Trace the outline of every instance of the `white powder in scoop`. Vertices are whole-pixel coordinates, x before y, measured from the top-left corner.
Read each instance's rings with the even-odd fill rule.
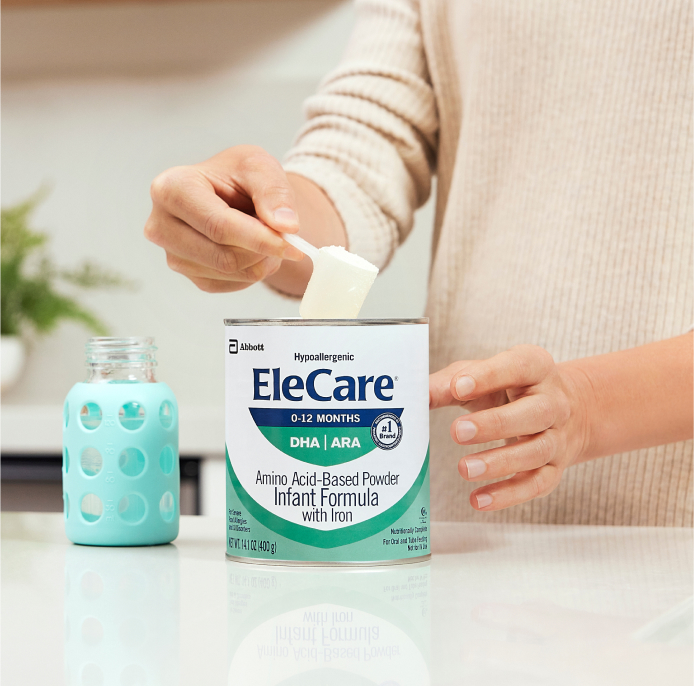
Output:
[[[328,254],[355,267],[369,271],[377,274],[379,269],[365,259],[355,254],[348,251],[343,246],[330,246],[319,249],[321,253]]]
[[[313,272],[300,306],[300,313],[303,318],[331,319],[344,318],[356,318],[367,295],[379,271],[374,265],[357,255],[350,252],[339,246],[328,246],[320,249],[313,265]]]

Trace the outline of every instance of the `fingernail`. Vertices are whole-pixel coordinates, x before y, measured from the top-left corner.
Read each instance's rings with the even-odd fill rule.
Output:
[[[476,425],[471,422],[467,421],[459,421],[456,427],[456,436],[458,441],[462,443],[471,440],[476,435],[477,431]]]
[[[487,507],[492,503],[493,499],[490,495],[484,493],[482,494],[476,495],[476,497],[478,508],[483,508]]]
[[[484,460],[477,458],[470,458],[465,460],[468,478],[474,478],[481,475],[486,472],[487,468],[487,464]]]
[[[461,376],[456,382],[456,392],[459,399],[461,399],[472,393],[475,387],[475,381],[472,377],[468,376]]]
[[[282,224],[288,226],[297,224],[297,218],[296,214],[292,209],[288,208],[279,208],[274,212],[273,217],[277,223]]]

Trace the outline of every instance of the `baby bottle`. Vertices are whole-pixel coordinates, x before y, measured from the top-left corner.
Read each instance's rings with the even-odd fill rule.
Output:
[[[129,546],[163,544],[172,541],[178,535],[180,478],[178,452],[178,408],[174,394],[167,385],[156,381],[154,371],[156,364],[153,338],[120,338],[100,337],[90,339],[86,345],[87,380],[73,386],[65,399],[63,416],[63,491],[66,534],[71,541],[78,544],[112,546]]]

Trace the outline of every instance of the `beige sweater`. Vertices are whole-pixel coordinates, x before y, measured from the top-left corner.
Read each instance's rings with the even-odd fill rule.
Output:
[[[358,22],[342,63],[306,103],[307,121],[284,165],[323,187],[345,222],[351,250],[383,267],[412,228],[414,210],[427,200],[433,173],[439,178],[428,310],[431,321],[431,366],[434,371],[457,359],[486,358],[520,342],[543,345],[559,361],[619,350],[687,332],[692,322],[692,16],[690,0],[358,0]],[[476,513],[467,502],[471,487],[458,476],[456,466],[464,451],[450,440],[448,428],[457,411],[442,410],[431,414],[432,513],[435,519],[600,524],[692,526],[692,441],[604,458],[570,468],[552,495],[497,513]]]

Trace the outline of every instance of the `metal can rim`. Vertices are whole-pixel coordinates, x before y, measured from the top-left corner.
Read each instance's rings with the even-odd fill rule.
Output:
[[[377,319],[304,319],[296,316],[296,318],[240,319],[232,319],[224,318],[224,326],[242,325],[245,326],[270,326],[274,325],[291,326],[366,326],[428,324],[430,319],[426,317],[420,318],[399,318]]]
[[[429,562],[432,556],[431,552],[421,556],[391,560],[361,561],[347,561],[343,560],[327,561],[283,560],[277,560],[265,558],[257,558],[238,556],[226,553],[225,557],[229,561],[266,567],[284,567],[288,568],[309,567],[320,569],[362,570],[376,567],[381,568],[391,566],[420,564]]]

